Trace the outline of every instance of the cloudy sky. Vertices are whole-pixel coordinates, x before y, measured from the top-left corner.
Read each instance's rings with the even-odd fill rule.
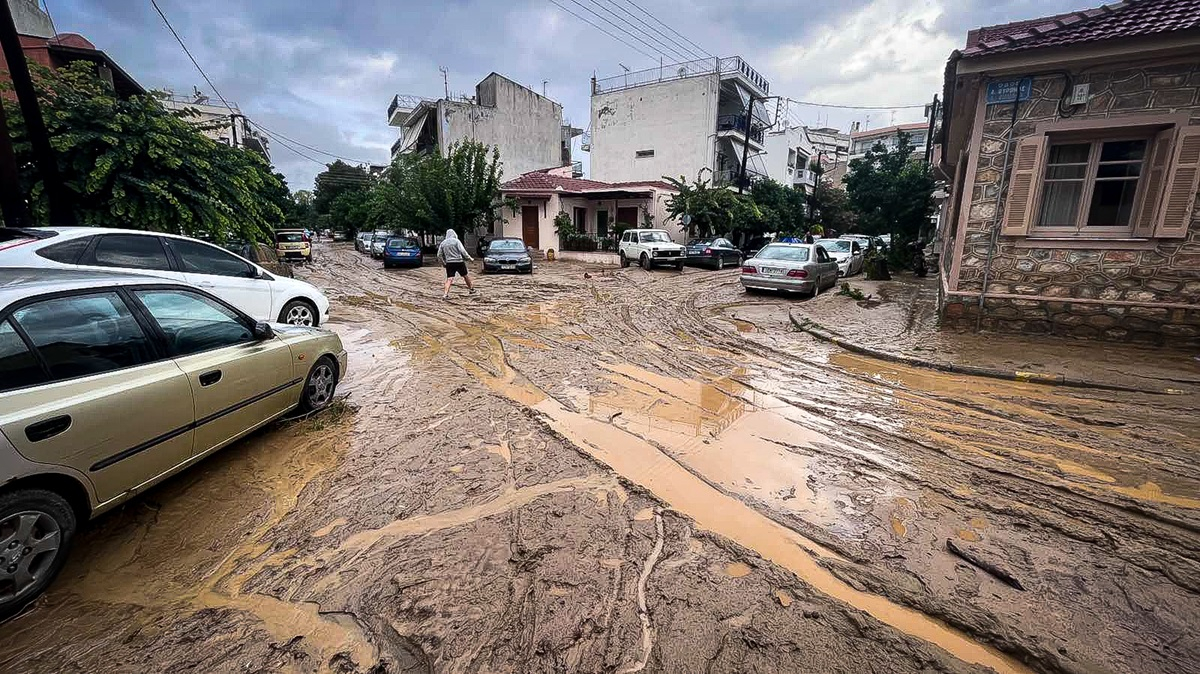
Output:
[[[696,49],[678,36],[667,42],[664,27],[641,12],[642,8],[712,55],[740,55],[770,80],[772,93],[804,101],[852,105],[901,105],[926,103],[940,90],[942,69],[951,50],[962,45],[967,29],[1099,5],[1085,0],[556,0],[558,4],[622,37],[648,55],[610,37],[546,0],[205,0],[158,0],[160,6],[223,95],[259,124],[306,145],[352,160],[385,163],[398,132],[386,124],[386,108],[394,93],[439,97],[444,89],[440,67],[447,68],[453,93],[473,93],[475,83],[494,70],[540,91],[563,104],[566,117],[577,126],[586,127],[589,116],[589,77],[620,74],[622,64],[635,70],[682,60],[677,52]],[[80,32],[112,57],[145,86],[189,93],[194,85],[212,94],[147,0],[45,0],[59,32]],[[808,124],[846,128],[856,119],[875,127],[921,119],[922,110],[858,111],[792,106],[791,117]],[[275,142],[271,157],[294,189],[310,188],[321,164],[299,156]],[[332,157],[298,147],[313,159],[332,161]],[[637,19],[640,32],[621,22]]]

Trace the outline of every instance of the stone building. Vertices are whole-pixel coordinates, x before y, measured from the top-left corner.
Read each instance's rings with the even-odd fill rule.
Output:
[[[1200,0],[1127,0],[1099,8],[970,31],[965,48],[952,54],[946,69],[943,112],[936,158],[951,191],[943,206],[939,239],[943,248],[940,299],[944,325],[1140,342],[1200,344],[1200,222],[1195,207],[1200,166]]]

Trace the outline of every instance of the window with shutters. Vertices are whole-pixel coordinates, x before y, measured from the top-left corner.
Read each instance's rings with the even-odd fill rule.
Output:
[[[1148,137],[1109,139],[1056,141],[1052,135],[1046,149],[1041,189],[1041,202],[1034,225],[1037,230],[1052,230],[1056,233],[1089,235],[1102,233],[1124,235],[1131,235],[1139,188],[1151,141]]]

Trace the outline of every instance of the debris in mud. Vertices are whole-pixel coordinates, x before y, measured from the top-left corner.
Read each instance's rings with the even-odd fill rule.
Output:
[[[1019,590],[1024,590],[1023,584],[1006,569],[998,564],[988,561],[975,552],[965,546],[961,546],[952,539],[947,538],[946,545],[948,551],[974,566],[988,573],[1008,585]]]

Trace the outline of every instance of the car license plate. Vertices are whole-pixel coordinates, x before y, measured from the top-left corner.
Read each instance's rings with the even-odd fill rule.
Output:
[[[772,276],[781,276],[785,274],[784,269],[780,268],[764,267],[760,268],[761,272],[765,275]]]
[[[515,264],[502,264],[500,269],[507,270],[515,270],[516,266]]]

